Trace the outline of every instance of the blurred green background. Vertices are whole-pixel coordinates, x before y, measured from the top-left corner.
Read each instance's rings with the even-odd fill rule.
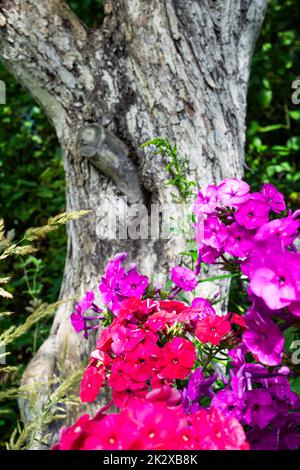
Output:
[[[300,143],[300,106],[291,104],[292,82],[300,76],[300,0],[270,0],[266,18],[254,55],[248,101],[246,161],[246,177],[255,190],[263,182],[273,182],[286,196],[289,207],[299,207],[300,197],[299,187],[300,175],[299,163]],[[64,211],[65,199],[65,185],[60,150],[54,132],[39,106],[31,98],[15,81],[0,63],[0,77],[7,85],[7,104],[0,107],[0,215],[5,221],[11,237],[20,238],[27,227],[44,224],[48,217]],[[28,312],[28,305],[35,305],[41,300],[51,303],[57,299],[64,266],[66,247],[66,235],[62,228],[42,241],[37,255],[24,260],[17,260],[7,265],[7,272],[13,273],[14,280],[11,285],[14,298],[13,302],[5,301],[4,310],[14,309],[15,314],[9,319],[0,319],[0,330],[9,326],[9,322],[23,322]],[[9,365],[21,365],[15,380],[49,332],[51,320],[38,323],[33,331],[25,335],[13,345],[15,349],[9,358]],[[101,23],[103,16],[103,0],[86,0],[82,2],[71,0],[69,4],[85,23],[92,27]],[[6,440],[18,417],[17,403],[12,400],[4,403],[0,410],[0,442]],[[0,378],[0,389],[5,386],[5,378]]]

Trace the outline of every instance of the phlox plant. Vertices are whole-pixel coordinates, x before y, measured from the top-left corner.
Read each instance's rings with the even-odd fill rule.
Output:
[[[285,334],[288,329],[299,325],[300,309],[300,254],[295,244],[300,224],[300,211],[287,211],[283,195],[271,184],[264,184],[259,192],[251,192],[248,183],[230,177],[217,186],[210,185],[199,191],[194,205],[195,231],[198,259],[194,269],[184,266],[173,266],[170,272],[171,287],[168,292],[151,286],[148,278],[140,273],[136,265],[126,266],[126,253],[119,254],[109,261],[98,288],[105,306],[101,309],[95,302],[95,293],[91,291],[79,302],[71,316],[71,322],[76,332],[87,338],[90,331],[102,327],[81,383],[80,396],[82,402],[94,402],[105,386],[111,389],[112,402],[93,416],[83,415],[70,427],[61,429],[59,440],[53,449],[131,449],[198,449],[202,450],[293,449],[300,447],[300,399],[290,385],[298,373],[285,342]],[[195,295],[203,263],[207,265],[216,264],[222,269],[240,276],[247,290],[249,308],[245,314],[234,312],[216,312],[213,301]],[[182,301],[182,291],[194,294],[190,303]],[[108,412],[112,405],[120,411]]]

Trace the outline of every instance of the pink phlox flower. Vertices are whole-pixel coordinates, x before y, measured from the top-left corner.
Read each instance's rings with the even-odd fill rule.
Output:
[[[217,315],[209,315],[198,322],[196,327],[196,331],[195,333],[197,338],[203,343],[209,342],[215,346],[219,344],[227,335],[231,330],[231,326],[229,322],[226,317],[222,317]]]
[[[256,198],[256,199],[251,197],[247,202],[240,205],[234,215],[236,220],[239,224],[243,226],[247,229],[256,229],[268,221],[269,206],[264,202]]]
[[[130,371],[126,362],[121,358],[116,358],[113,363],[111,370],[111,374],[108,380],[108,384],[110,385],[112,389],[118,392],[123,392],[129,390],[137,390],[145,387],[145,382],[136,381],[130,376]]]
[[[241,258],[247,257],[252,249],[254,244],[253,239],[253,233],[249,230],[234,222],[233,224],[227,227],[228,237],[225,241],[224,246],[224,251],[234,256]]]
[[[288,246],[298,237],[298,233],[300,224],[300,220],[293,219],[292,216],[288,216],[288,217],[280,219],[276,219],[269,222],[261,226],[257,231],[255,235],[254,239],[258,241],[264,240],[268,240],[272,238],[277,238],[283,242],[284,246]]]
[[[178,314],[187,308],[187,304],[177,300],[161,300],[159,303],[159,309],[157,310],[163,310],[161,311],[169,312],[174,314]]]
[[[96,360],[92,359],[89,365],[85,371],[80,387],[80,397],[82,402],[87,402],[91,403],[96,399],[100,389],[106,377],[105,372],[104,365]]]
[[[202,242],[206,245],[217,250],[223,249],[224,243],[228,236],[228,232],[226,226],[214,215],[210,215],[203,221],[204,225],[203,238]]]
[[[88,427],[90,429],[86,429],[84,445],[82,446],[81,450],[119,450],[130,449],[134,442],[138,436],[138,430],[134,422],[129,419],[126,413],[121,413],[119,414],[114,414],[106,415],[100,420],[93,421]]]
[[[273,184],[267,183],[262,186],[261,193],[263,197],[265,202],[269,205],[272,211],[276,213],[279,213],[286,209],[286,205],[284,201],[284,196],[277,189]]]
[[[167,406],[171,406],[171,407],[179,405],[179,404],[181,400],[181,396],[180,391],[168,385],[163,385],[162,387],[154,389],[147,394],[146,399],[149,402],[164,402]]]
[[[132,351],[136,346],[139,343],[144,339],[145,333],[139,328],[135,325],[130,324],[125,327],[121,325],[112,334],[112,341],[111,348],[115,355],[119,355],[125,352]]]
[[[280,250],[273,253],[272,256],[261,260],[256,259],[256,267],[250,275],[250,289],[255,295],[263,299],[267,306],[273,310],[279,309],[287,306],[293,301],[297,300],[297,274],[293,267],[299,260],[299,255],[293,253]]]
[[[132,400],[129,404],[129,413],[133,420],[139,423],[140,432],[138,441],[136,443],[136,449],[168,450],[173,449],[176,444],[176,434],[180,425],[180,418],[183,418],[183,414],[179,407],[173,408],[168,408],[164,402],[138,402],[138,400]]]
[[[247,183],[236,178],[228,178],[223,180],[223,182],[218,186],[217,191],[219,197],[222,202],[224,206],[237,206],[245,202],[249,199],[249,195],[250,187]]]
[[[213,264],[218,258],[218,257],[222,255],[224,251],[223,248],[219,250],[216,249],[206,245],[202,243],[203,239],[203,233],[201,233],[201,240],[196,240],[198,244],[199,255],[201,255],[202,262],[208,264]]]
[[[160,369],[159,376],[164,378],[171,379],[183,379],[189,374],[196,359],[195,347],[191,342],[183,338],[175,337],[161,349],[160,362]]]
[[[218,202],[218,195],[216,186],[212,185],[208,185],[205,189],[199,191],[197,196],[196,201],[194,208],[194,212],[196,216],[200,216],[203,214],[207,214],[212,213],[214,212]]]
[[[188,268],[181,266],[176,266],[171,269],[171,280],[179,287],[185,291],[190,291],[194,289],[197,285],[197,277],[193,271]]]
[[[180,313],[177,318],[177,322],[183,322],[188,323],[188,322],[200,320],[210,315],[215,315],[216,313],[210,302],[206,299],[198,297],[192,301],[191,306]]]
[[[231,417],[227,417],[222,414],[220,410],[212,407],[210,410],[201,409],[198,413],[190,415],[190,418],[196,439],[197,445],[196,449],[205,450],[248,450],[249,448],[243,428],[235,418]]]
[[[156,364],[158,356],[159,358],[160,348],[154,343],[149,341],[144,344],[139,345],[130,353],[126,354],[125,361],[127,365],[129,374],[135,381],[144,382],[151,379],[155,373],[154,371]]]

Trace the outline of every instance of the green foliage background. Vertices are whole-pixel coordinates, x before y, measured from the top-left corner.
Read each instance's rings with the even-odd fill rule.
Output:
[[[271,0],[262,32],[257,45],[253,61],[248,103],[246,162],[246,178],[256,189],[263,182],[274,182],[288,198],[289,207],[299,207],[300,197],[299,187],[300,175],[299,161],[300,145],[300,105],[296,106],[291,103],[292,90],[291,85],[296,78],[300,78],[300,5],[299,0]],[[0,107],[0,215],[6,222],[6,227],[12,237],[20,238],[27,227],[42,225],[51,216],[64,211],[65,197],[65,185],[60,150],[54,132],[40,108],[6,71],[0,63],[0,77],[7,85],[7,104]],[[13,272],[12,292],[15,298],[11,305],[5,301],[5,310],[13,309],[15,313],[11,319],[0,319],[0,330],[9,326],[10,322],[22,323],[28,314],[25,307],[40,301],[53,302],[57,299],[65,261],[66,241],[65,231],[61,230],[48,236],[40,245],[38,255],[29,257],[24,267],[24,261],[18,259],[7,266],[7,272]],[[11,365],[21,365],[19,373],[47,335],[50,327],[50,320],[44,320],[14,344],[14,350],[9,359]],[[103,18],[103,0],[87,0],[83,2],[70,0],[69,5],[90,28],[100,24]],[[7,438],[18,417],[16,400],[8,400],[0,410],[0,442]],[[239,301],[237,293],[231,301],[236,305]],[[0,389],[6,385],[0,376]]]

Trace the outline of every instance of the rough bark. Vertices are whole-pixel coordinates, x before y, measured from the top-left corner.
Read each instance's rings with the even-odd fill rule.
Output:
[[[181,245],[171,240],[106,240],[99,236],[105,215],[103,207],[119,207],[122,212],[132,204],[143,203],[149,208],[151,203],[159,203],[162,208],[167,208],[171,201],[171,190],[166,185],[162,159],[140,149],[139,145],[151,137],[165,136],[178,145],[181,152],[189,156],[189,176],[201,185],[220,181],[224,177],[243,176],[246,99],[252,52],[264,17],[267,0],[106,0],[105,5],[105,21],[100,29],[89,31],[62,0],[1,0],[0,5],[0,56],[6,66],[41,105],[53,123],[63,150],[66,179],[67,209],[74,211],[85,208],[93,209],[93,215],[68,225],[68,252],[61,298],[73,298],[94,287],[107,259],[117,251],[128,251],[131,260],[139,263],[141,270],[150,276],[158,272],[167,273]],[[89,346],[72,332],[69,322],[70,303],[58,309],[50,335],[28,367],[23,380],[28,382],[50,377],[56,372],[63,356],[66,370],[86,358]]]

